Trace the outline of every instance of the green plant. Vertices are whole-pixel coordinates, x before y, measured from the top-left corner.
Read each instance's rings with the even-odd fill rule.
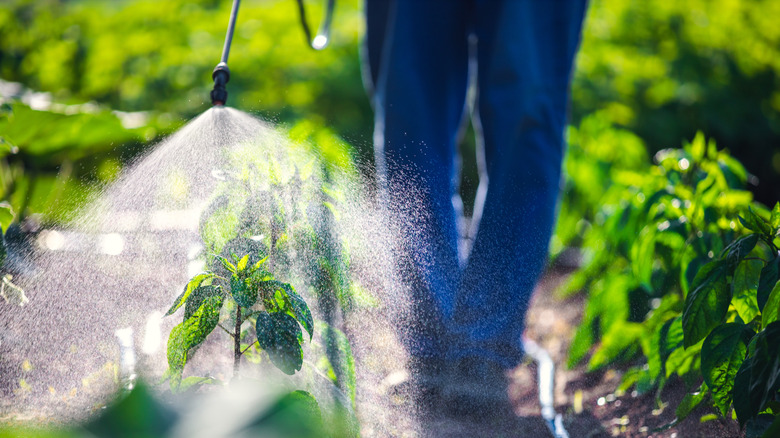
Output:
[[[587,159],[580,167],[602,177],[606,185],[576,210],[563,210],[566,215],[578,210],[579,226],[568,242],[581,242],[584,263],[561,291],[566,294],[585,289],[588,293],[583,319],[572,342],[569,361],[573,365],[589,356],[588,369],[597,369],[642,357],[642,361],[625,372],[622,390],[635,385],[640,392],[657,388],[659,396],[667,381],[676,375],[692,387],[704,380],[704,387],[679,405],[678,414],[681,419],[708,396],[707,381],[715,382],[713,372],[724,364],[711,353],[715,340],[705,340],[712,330],[724,323],[734,324],[738,320],[757,331],[756,321],[765,307],[758,307],[778,279],[772,275],[778,244],[772,242],[777,231],[761,220],[752,207],[768,218],[769,213],[752,201],[752,195],[744,190],[747,174],[740,163],[699,134],[681,149],[667,149],[656,154],[656,166],[631,162],[615,167],[601,167],[597,160]],[[728,405],[723,395],[729,388],[721,375],[714,400],[723,415]],[[756,298],[757,285],[750,290],[751,282],[762,277],[762,300]],[[746,214],[743,226],[737,217]],[[714,291],[725,291],[717,300]],[[757,258],[762,250],[764,263]]]
[[[298,295],[290,284],[277,281],[270,272],[263,268],[268,256],[256,261],[257,255],[245,254],[241,256],[232,254],[233,262],[223,257],[216,256],[230,276],[221,276],[209,270],[193,277],[165,315],[171,315],[184,305],[184,321],[172,329],[168,342],[168,361],[171,386],[177,389],[182,383],[182,372],[194,348],[201,344],[218,325],[233,338],[234,377],[238,373],[241,357],[247,349],[256,344],[267,353],[274,365],[287,374],[292,374],[301,369],[303,358],[302,348],[303,336],[299,323],[312,337],[314,322],[310,311],[304,300]],[[245,337],[241,325],[246,321],[253,321],[256,335],[247,347],[242,347],[242,341]],[[224,306],[232,329],[220,325],[220,314]]]
[[[740,216],[739,220],[750,233],[732,242],[722,250],[720,256],[699,268],[685,301],[681,321],[684,348],[688,348],[701,343],[701,370],[705,388],[711,393],[713,404],[724,417],[732,405],[741,425],[768,409],[771,414],[778,416],[778,392],[780,385],[780,324],[777,317],[780,310],[780,285],[778,272],[780,267],[780,250],[778,246],[780,234],[780,202],[766,220],[749,208],[744,218]]]

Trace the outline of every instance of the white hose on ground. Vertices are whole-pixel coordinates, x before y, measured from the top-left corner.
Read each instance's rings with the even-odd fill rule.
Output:
[[[548,427],[555,438],[569,438],[568,432],[564,428],[561,414],[556,414],[554,406],[554,364],[548,352],[536,343],[528,338],[523,338],[522,341],[525,352],[529,356],[537,363],[538,369],[538,377],[539,399],[541,407],[541,413]]]

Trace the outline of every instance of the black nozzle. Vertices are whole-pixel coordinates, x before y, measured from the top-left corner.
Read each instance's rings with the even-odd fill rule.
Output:
[[[213,105],[224,105],[227,100],[227,94],[226,85],[230,77],[229,69],[225,63],[220,62],[213,71],[212,76],[214,83],[214,87],[210,94],[211,100]]]

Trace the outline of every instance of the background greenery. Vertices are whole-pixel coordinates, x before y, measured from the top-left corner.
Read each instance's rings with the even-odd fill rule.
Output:
[[[209,74],[220,56],[230,2],[215,0],[129,0],[106,2],[90,0],[9,0],[0,5],[0,78],[51,94],[33,100],[33,107],[70,115],[62,124],[87,125],[81,130],[58,127],[39,132],[52,116],[18,109],[24,116],[12,119],[6,106],[2,114],[0,153],[0,198],[9,198],[22,217],[56,201],[33,190],[29,180],[43,180],[36,191],[61,195],[77,180],[76,190],[111,180],[120,166],[143,151],[152,141],[208,108]],[[596,112],[612,124],[639,135],[650,152],[679,145],[700,129],[742,161],[753,176],[750,189],[766,204],[771,204],[780,181],[780,83],[780,33],[772,17],[780,15],[780,5],[775,1],[694,0],[688,2],[592,0],[572,86],[572,120],[575,125]],[[331,47],[319,53],[306,47],[293,0],[251,0],[242,3],[229,64],[233,73],[229,88],[231,105],[287,125],[305,120],[313,135],[325,126],[351,146],[353,156],[370,161],[372,114],[362,86],[358,47],[362,24],[359,0],[338,1]],[[466,141],[464,195],[468,204],[476,182],[471,142]],[[109,110],[143,113],[120,124],[111,120]],[[313,28],[321,15],[323,2],[307,0]],[[3,86],[4,101],[21,94]],[[49,146],[56,136],[58,147]]]

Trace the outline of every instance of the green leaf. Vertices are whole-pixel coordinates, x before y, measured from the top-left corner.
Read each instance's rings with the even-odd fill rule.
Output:
[[[775,286],[770,294],[762,312],[762,327],[765,327],[774,322],[777,321],[780,315],[780,281]]]
[[[356,373],[354,356],[353,356],[349,340],[343,332],[327,323],[318,321],[318,328],[322,334],[322,338],[325,344],[325,352],[330,366],[336,379],[336,385],[345,391],[350,397],[354,409],[356,401]]]
[[[737,267],[735,271],[732,283],[732,303],[741,319],[747,323],[753,320],[759,313],[759,309],[757,301],[757,293],[760,275],[763,265],[760,260],[743,260]]]
[[[288,314],[280,312],[269,313],[265,312],[259,312],[256,321],[256,330],[259,347],[267,352],[274,365],[286,374],[291,375],[300,370],[303,362],[303,354],[301,346],[302,338],[301,328],[296,320]]]
[[[173,328],[170,334],[167,346],[167,356],[171,377],[171,388],[175,389],[180,386],[183,368],[189,358],[190,350],[204,341],[206,337],[218,324],[220,311],[224,300],[224,296],[220,294],[205,299],[202,305],[192,316]]]
[[[717,327],[709,334],[702,345],[701,356],[701,369],[705,382],[712,392],[713,396],[713,404],[718,408],[722,415],[726,415],[731,404],[732,398],[733,381],[746,355],[747,347],[745,336],[745,325],[737,323],[728,323]]]
[[[237,270],[238,272],[243,271],[246,267],[249,260],[249,255],[247,254],[240,259],[236,265]]]
[[[779,227],[780,229],[780,202],[777,202],[774,207],[771,213],[770,222],[771,227],[773,228],[776,233]]]
[[[683,339],[682,320],[681,316],[678,316],[666,322],[661,329],[659,343],[659,353],[661,364],[661,368],[665,376],[669,376],[671,372],[676,371],[677,370],[668,369],[667,361],[671,354],[683,345]]]
[[[197,387],[204,385],[212,385],[219,384],[220,381],[212,377],[191,376],[186,378],[182,379],[180,386],[178,388],[178,392],[184,392],[192,388]]]
[[[700,405],[703,400],[705,400],[707,393],[707,388],[705,383],[703,383],[694,393],[687,393],[679,403],[676,409],[676,421],[679,422],[686,418],[694,409]]]
[[[771,292],[780,278],[780,256],[776,255],[761,271],[757,292],[757,303],[762,312]]]
[[[264,436],[307,438],[319,438],[328,435],[323,427],[322,414],[320,408],[315,398],[309,393],[301,390],[297,390],[282,397],[267,410],[263,412],[238,430],[240,436],[249,436],[266,437]]]
[[[776,321],[770,324],[753,338],[749,347],[749,357],[743,363],[735,379],[734,388],[734,407],[740,424],[744,424],[748,420],[755,417],[773,399],[780,388],[780,343],[776,341],[780,338],[780,322]]]
[[[168,316],[172,314],[185,303],[194,290],[204,281],[215,277],[215,274],[211,272],[204,272],[194,276],[187,284],[184,288],[183,292],[177,297],[174,303],[164,316]]]
[[[309,334],[311,339],[313,335],[314,321],[310,310],[307,304],[300,295],[296,293],[293,287],[289,284],[282,284],[282,287],[285,291],[288,299],[288,303],[290,306],[295,317],[298,321]]]
[[[733,387],[733,403],[734,411],[741,426],[758,411],[752,407],[753,401],[750,392],[750,378],[752,361],[748,357],[742,364],[735,377]]]
[[[257,300],[258,288],[251,284],[250,279],[244,279],[235,274],[233,274],[230,282],[231,294],[239,306],[248,308],[254,305]]]
[[[697,343],[708,335],[712,329],[721,323],[725,317],[731,300],[731,295],[726,280],[727,269],[724,261],[718,260],[707,264],[698,272],[692,286],[692,290],[687,296],[685,301],[682,321],[684,337],[684,347],[689,347]]]
[[[751,222],[755,224],[759,232],[769,236],[773,234],[769,224],[763,219],[754,212],[751,207],[748,207],[748,217]]]
[[[201,286],[195,289],[190,296],[185,305],[184,319],[191,318],[194,314],[201,306],[206,299],[217,295],[221,295],[222,291],[220,286],[212,285],[205,286]]]
[[[14,214],[13,210],[11,206],[8,202],[4,201],[0,203],[0,239],[7,230],[14,218]],[[0,266],[2,266],[2,260],[0,260]]]
[[[603,335],[601,343],[593,354],[588,365],[588,370],[596,370],[614,361],[627,351],[629,352],[638,346],[639,340],[644,333],[644,330],[641,324],[621,321],[612,325],[607,333]]]
[[[227,258],[220,256],[215,256],[221,263],[224,268],[229,272],[232,274],[236,274],[237,270],[236,266],[231,263]]]
[[[738,216],[741,223],[744,227],[752,231],[766,235],[771,235],[772,230],[771,230],[769,225],[748,206],[748,212],[745,218]]]
[[[726,250],[728,250],[728,260],[734,265],[736,265],[742,261],[753,249],[756,245],[759,239],[759,234],[751,234],[749,235],[738,239],[727,246]]]

